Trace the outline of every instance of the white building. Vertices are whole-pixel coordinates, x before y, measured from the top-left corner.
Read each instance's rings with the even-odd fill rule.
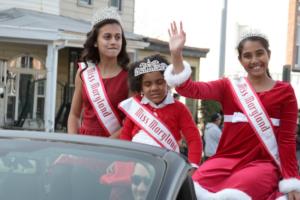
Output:
[[[67,111],[70,105],[64,104],[65,101],[70,102],[74,88],[74,79],[76,72],[76,61],[79,56],[86,37],[86,33],[91,29],[91,25],[90,21],[95,10],[110,6],[114,6],[118,8],[124,24],[125,34],[128,40],[127,46],[131,56],[133,57],[138,49],[142,49],[148,45],[132,33],[134,21],[134,0],[71,0],[67,1],[61,0],[40,0],[24,1],[20,0],[8,1],[0,0],[0,87],[2,91],[0,97],[0,127],[7,128],[33,129],[38,130],[54,131],[57,114],[63,109]]]
[[[127,42],[127,51],[132,62],[155,52],[168,55],[168,44],[159,40],[155,40],[133,33],[135,8],[135,0],[33,0],[29,1],[19,0],[6,1],[0,0],[0,128],[54,131],[58,129],[62,131],[66,131],[66,123],[74,90],[74,81],[77,68],[77,62],[83,47],[87,32],[91,29],[90,21],[94,12],[99,9],[111,6],[117,7],[121,16]],[[208,50],[190,47],[185,47],[184,56],[193,64],[194,78],[198,80],[200,57],[205,57]],[[193,112],[194,117],[197,118],[197,103],[191,103],[187,102]]]

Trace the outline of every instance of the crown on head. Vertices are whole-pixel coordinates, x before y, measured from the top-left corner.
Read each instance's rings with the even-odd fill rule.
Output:
[[[268,40],[267,36],[260,31],[261,30],[255,29],[248,29],[244,31],[243,31],[240,36],[240,38],[238,42],[238,44],[242,41],[248,38],[255,37],[259,37],[264,39],[268,41]]]
[[[151,72],[160,71],[164,71],[167,67],[168,65],[165,63],[161,63],[157,60],[149,61],[151,60],[147,59],[147,62],[142,62],[134,71],[134,75],[135,77],[140,75],[143,74]]]
[[[121,24],[122,24],[121,18],[118,12],[117,8],[113,7],[108,7],[110,8],[106,8],[98,10],[94,13],[92,20],[92,26],[93,26],[98,23],[105,20],[110,19],[111,19],[115,20]]]

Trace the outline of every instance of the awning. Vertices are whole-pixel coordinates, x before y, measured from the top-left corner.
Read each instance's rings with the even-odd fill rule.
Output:
[[[86,34],[91,28],[91,23],[88,21],[80,20],[68,17],[57,15],[34,11],[25,9],[15,8],[0,11],[0,41],[23,42],[28,42],[41,44],[56,43],[62,43],[66,47],[83,47],[83,44],[86,38]],[[133,33],[124,32],[127,39],[128,47],[130,49],[138,49],[143,48],[149,44],[144,41],[142,37]]]
[[[58,49],[66,47],[82,47],[86,38],[86,34],[91,28],[90,22],[57,15],[40,12],[17,8],[13,8],[0,11],[0,41],[5,42],[34,44],[38,44],[47,46],[47,55],[45,64],[47,69],[46,99],[45,108],[45,130],[52,133],[54,130],[56,91],[57,75]],[[127,48],[133,51],[136,49],[142,49],[150,44],[144,41],[142,37],[134,34],[135,33],[125,33],[125,37],[127,38]]]

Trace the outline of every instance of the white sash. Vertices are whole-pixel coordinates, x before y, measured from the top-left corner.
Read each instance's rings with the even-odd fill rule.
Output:
[[[164,124],[163,122],[152,114],[145,106],[141,105],[139,101],[135,98],[132,97],[127,99],[123,101],[119,104],[119,108],[136,124],[143,130],[156,142],[161,146],[167,149],[178,152],[179,154],[179,146],[176,140],[168,128]]]
[[[117,114],[111,105],[111,104],[105,90],[103,82],[97,67],[94,63],[88,63],[88,68],[82,72],[82,77],[85,84],[84,85],[88,98],[95,112],[98,119],[101,124],[109,134],[112,134],[121,128],[121,124]],[[81,62],[79,66],[82,71],[85,67],[85,63]]]
[[[252,87],[245,78],[230,78],[231,91],[232,91],[239,106],[248,119],[249,123],[267,151],[278,165],[280,168],[280,162],[277,142],[276,140],[274,131],[271,122],[271,120],[268,115],[263,106]]]

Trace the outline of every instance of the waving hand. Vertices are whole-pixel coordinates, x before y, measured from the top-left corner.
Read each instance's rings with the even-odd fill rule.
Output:
[[[178,30],[176,23],[173,21],[171,24],[169,30],[168,28],[169,38],[169,44],[170,52],[173,54],[177,55],[182,52],[182,50],[184,46],[186,39],[186,33],[184,32],[182,22],[180,22],[180,26]]]

